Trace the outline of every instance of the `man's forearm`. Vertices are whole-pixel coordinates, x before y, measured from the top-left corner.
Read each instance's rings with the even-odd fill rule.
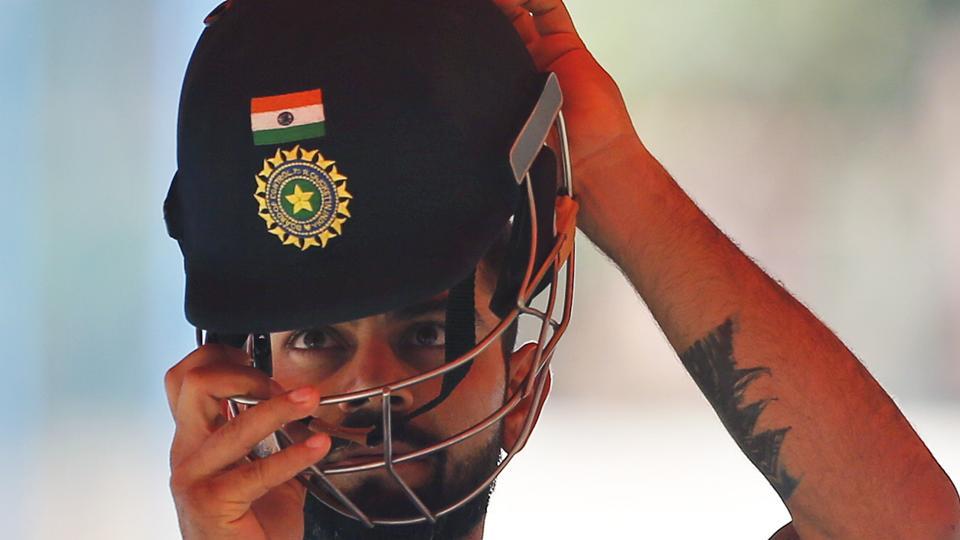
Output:
[[[645,301],[680,358],[739,446],[770,482],[790,510],[797,532],[804,538],[952,538],[946,529],[957,522],[957,491],[888,395],[832,332],[737,248],[695,205],[638,142],[623,145],[615,157],[593,167],[581,166],[580,173],[590,175],[589,182],[578,194],[584,217],[580,227],[618,264]]]

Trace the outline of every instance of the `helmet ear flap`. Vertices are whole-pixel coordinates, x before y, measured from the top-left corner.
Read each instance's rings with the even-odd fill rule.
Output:
[[[521,189],[522,194],[514,215],[510,238],[508,242],[506,253],[490,304],[491,312],[503,319],[516,305],[516,298],[523,281],[529,259],[531,236],[529,201],[527,190]],[[537,241],[534,272],[541,267],[553,247],[556,235],[555,224],[555,200],[559,190],[558,164],[556,154],[545,145],[538,154],[529,170],[530,178],[536,211]],[[552,282],[552,275],[548,273],[536,286],[533,296],[537,295]]]

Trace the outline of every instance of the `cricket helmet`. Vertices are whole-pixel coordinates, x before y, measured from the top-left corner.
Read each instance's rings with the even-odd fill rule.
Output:
[[[188,66],[181,95],[178,128],[178,167],[163,207],[169,233],[178,242],[184,258],[186,319],[197,328],[198,341],[219,341],[248,349],[256,366],[271,374],[270,332],[312,328],[385,312],[448,291],[444,365],[391,384],[323,397],[321,406],[361,399],[382,399],[383,415],[374,430],[385,455],[364,465],[336,469],[318,463],[297,477],[309,491],[333,509],[371,526],[434,521],[483,491],[524,443],[534,420],[531,412],[521,439],[490,477],[468,496],[439,508],[428,508],[394,471],[396,463],[431,455],[491,427],[524,398],[541,396],[553,351],[569,320],[573,286],[575,210],[558,80],[554,74],[538,72],[512,25],[489,0],[370,0],[362,2],[327,0],[230,0],[211,13]],[[408,456],[392,455],[390,393],[429,380],[443,380],[439,394],[410,416],[420,415],[441,403],[465,376],[475,358],[523,314],[540,322],[533,367],[521,388],[483,421]],[[328,478],[378,467],[386,469],[408,495],[417,515],[382,520],[359,506]],[[484,254],[509,222],[513,227],[490,307],[502,320],[487,336],[474,335],[474,271]],[[257,401],[239,395],[229,403],[233,415]],[[295,437],[280,429],[273,440],[277,448],[291,443]],[[564,272],[562,316],[556,317],[561,268]],[[532,307],[533,298],[549,288],[545,308]],[[557,153],[544,143],[554,135]]]

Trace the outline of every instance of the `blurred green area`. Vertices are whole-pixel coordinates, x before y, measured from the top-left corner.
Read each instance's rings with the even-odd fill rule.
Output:
[[[706,99],[730,99],[801,102],[852,109],[898,106],[909,101],[918,59],[930,44],[931,30],[940,19],[960,12],[960,3],[945,1],[891,1],[849,0],[842,2],[819,0],[800,2],[742,0],[678,2],[656,0],[636,2],[569,2],[570,9],[586,41],[602,63],[610,67],[619,83],[638,90],[634,97],[694,96]]]

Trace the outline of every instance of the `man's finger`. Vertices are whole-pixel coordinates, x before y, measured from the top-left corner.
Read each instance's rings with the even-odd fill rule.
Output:
[[[176,415],[176,405],[178,401],[184,377],[193,369],[216,362],[225,362],[238,365],[249,365],[250,361],[248,356],[239,349],[218,344],[205,344],[196,349],[167,371],[164,380],[165,389],[168,401],[168,405],[172,414]]]
[[[208,436],[196,451],[186,459],[183,466],[190,471],[190,475],[201,476],[212,475],[245,457],[256,444],[279,429],[285,423],[308,416],[318,405],[320,397],[318,390],[311,387],[305,387],[275,397],[244,411],[236,418],[228,422]]]
[[[172,459],[177,462],[180,456],[195,449],[205,439],[222,424],[222,400],[235,395],[247,395],[265,400],[283,392],[282,387],[255,367],[216,362],[194,368],[184,376],[174,414],[177,430],[171,451]]]
[[[539,40],[531,44],[528,48],[538,70],[543,71],[554,71],[553,64],[562,57],[572,57],[573,54],[589,55],[579,38],[573,34],[556,34],[549,40]],[[561,74],[561,86],[566,82]]]
[[[561,33],[577,33],[568,11],[561,0],[494,0],[499,8],[510,17],[516,8],[521,8],[531,13],[534,24],[540,36],[545,37],[552,34]]]
[[[272,489],[290,480],[297,474],[320,460],[328,453],[331,446],[330,436],[318,433],[306,441],[289,447],[282,451],[262,459],[257,459],[234,468],[211,481],[215,492],[228,493],[232,500],[252,502],[264,496]]]
[[[540,36],[534,24],[533,17],[527,10],[517,7],[511,12],[507,14],[511,21],[515,29],[525,44],[529,45],[537,40]]]

